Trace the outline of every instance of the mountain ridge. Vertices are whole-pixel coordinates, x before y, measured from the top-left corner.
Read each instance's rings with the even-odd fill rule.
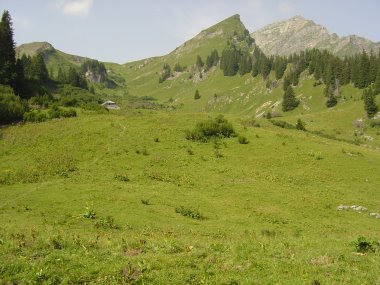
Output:
[[[373,42],[363,37],[356,35],[351,35],[340,37],[335,33],[330,33],[325,27],[303,17],[298,15],[288,19],[275,22],[255,31],[251,34],[260,48],[268,55],[288,55],[312,48],[325,49],[339,56],[349,56],[364,50],[369,53],[372,50],[377,53],[380,49],[380,42]]]

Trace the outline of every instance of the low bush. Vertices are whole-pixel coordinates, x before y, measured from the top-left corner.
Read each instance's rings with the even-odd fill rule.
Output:
[[[114,177],[115,180],[123,182],[129,182],[130,180],[127,174],[116,174]]]
[[[215,118],[202,121],[197,123],[195,129],[191,131],[187,130],[186,137],[188,140],[199,141],[205,142],[210,140],[212,138],[225,138],[237,135],[236,134],[233,127],[231,123],[229,123],[221,114]]]
[[[42,122],[44,122],[48,120],[48,117],[46,113],[40,110],[32,110],[32,111],[24,113],[23,118],[24,121],[37,123]]]
[[[120,226],[116,224],[113,217],[112,216],[108,216],[104,219],[100,219],[95,222],[95,225],[94,223],[95,228],[112,229],[120,229]]]
[[[241,134],[238,138],[239,143],[242,144],[248,144],[249,143],[248,139],[244,136],[241,136]]]
[[[379,248],[380,245],[378,241],[369,238],[363,237],[359,237],[354,243],[355,248],[358,253],[376,252]]]
[[[287,122],[279,120],[269,120],[273,125],[286,129],[295,129],[295,126]]]
[[[175,212],[180,214],[185,217],[187,217],[198,220],[203,220],[204,218],[198,210],[196,210],[182,206],[175,208]]]
[[[305,121],[304,123],[301,119],[297,119],[297,121],[296,126],[295,126],[297,130],[299,130],[306,131],[306,127],[304,126],[306,126]]]
[[[372,128],[376,127],[380,127],[380,119],[374,119],[370,121],[370,125]]]
[[[19,97],[15,95],[10,87],[0,85],[0,124],[6,124],[22,120],[24,114],[27,109],[26,105]]]

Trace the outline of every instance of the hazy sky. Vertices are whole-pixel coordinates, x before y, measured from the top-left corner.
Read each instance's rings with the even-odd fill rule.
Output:
[[[91,57],[104,61],[123,63],[130,61],[168,53],[204,29],[234,14],[240,14],[243,22],[249,31],[253,31],[275,21],[289,18],[295,15],[300,15],[326,27],[340,36],[355,34],[365,37],[373,41],[380,41],[380,0],[234,0],[138,0],[134,1],[126,0],[0,0],[0,11],[9,10],[13,19],[15,32],[15,42],[19,44],[35,41],[48,41],[56,48],[68,53]]]

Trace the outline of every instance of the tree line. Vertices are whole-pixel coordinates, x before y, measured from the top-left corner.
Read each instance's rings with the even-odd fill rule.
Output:
[[[242,50],[233,45],[229,45],[222,53],[220,61],[220,67],[225,76],[234,76],[238,74],[243,75],[249,73],[254,77],[261,75],[265,80],[272,71],[276,80],[283,79],[284,98],[283,111],[289,111],[297,107],[299,102],[295,99],[292,87],[298,85],[301,73],[305,71],[314,76],[316,82],[315,85],[325,84],[324,93],[327,97],[326,104],[327,107],[334,107],[337,103],[337,97],[340,93],[341,86],[348,84],[352,84],[357,88],[366,90],[362,93],[366,103],[366,110],[371,109],[370,113],[372,114],[378,109],[375,103],[374,96],[380,93],[380,50],[377,54],[373,52],[368,53],[363,50],[363,52],[349,57],[340,58],[332,54],[326,50],[313,49],[294,54],[287,57],[283,56],[267,56],[256,46],[252,53],[246,50]]]

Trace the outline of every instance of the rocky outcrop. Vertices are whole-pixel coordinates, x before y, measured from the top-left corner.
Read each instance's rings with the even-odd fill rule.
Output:
[[[315,23],[300,16],[296,16],[288,20],[276,22],[266,26],[252,33],[253,38],[255,39],[256,43],[265,53],[273,55],[287,55],[307,49],[315,48],[326,49],[337,55],[341,56],[350,55],[361,52],[365,49],[368,53],[373,49],[376,53],[380,48],[380,42],[376,43],[370,41],[364,38],[354,35],[340,37],[336,34],[330,34],[326,28]]]

